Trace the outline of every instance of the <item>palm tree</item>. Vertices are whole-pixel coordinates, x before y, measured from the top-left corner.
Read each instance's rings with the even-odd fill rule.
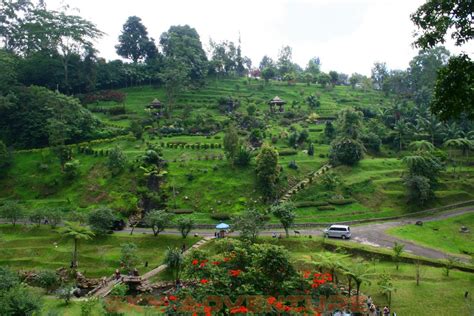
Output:
[[[184,260],[184,257],[181,250],[175,247],[175,248],[168,247],[167,251],[165,255],[165,263],[170,270],[171,270],[176,281],[178,281]]]
[[[356,284],[356,295],[359,296],[360,290],[361,285],[365,283],[369,284],[370,286],[372,278],[372,277],[376,275],[376,274],[371,267],[367,264],[363,262],[357,262],[354,264],[346,270],[345,274],[349,276],[353,279]]]
[[[456,123],[457,122],[454,122],[450,124],[446,124],[442,133],[441,134],[443,138],[443,141],[446,141],[450,139],[454,139],[459,138],[461,137],[463,133],[462,131]]]
[[[397,139],[399,143],[399,150],[402,151],[403,149],[403,144],[407,135],[410,133],[410,128],[411,124],[406,122],[405,120],[401,119],[396,122],[393,129],[394,129],[395,135],[395,139]]]
[[[66,221],[63,228],[60,230],[62,235],[69,238],[73,238],[74,242],[74,246],[72,262],[71,268],[77,268],[78,264],[77,265],[78,257],[78,246],[79,240],[90,240],[95,235],[90,228],[86,226],[82,226],[78,223],[74,222],[68,222]]]
[[[467,138],[459,138],[455,139],[451,139],[447,140],[444,144],[445,147],[459,149],[467,156],[467,160],[469,161],[469,151],[474,148],[474,141],[470,140]],[[453,173],[455,173],[455,163],[452,150],[451,152],[450,150],[450,159],[453,163]]]
[[[344,270],[343,260],[349,257],[348,255],[344,255],[333,253],[324,252],[326,253],[320,253],[316,254],[316,258],[312,257],[313,263],[314,264],[321,269],[328,271],[331,275],[333,279],[337,284],[337,277],[336,272]]]
[[[435,147],[433,144],[425,140],[420,140],[418,141],[414,141],[409,144],[409,148],[415,151],[422,152],[429,152],[434,151]]]
[[[442,129],[442,124],[436,117],[436,116],[430,114],[428,117],[423,118],[419,117],[419,122],[425,131],[429,134],[431,139],[431,142],[434,146],[435,142],[436,137]]]

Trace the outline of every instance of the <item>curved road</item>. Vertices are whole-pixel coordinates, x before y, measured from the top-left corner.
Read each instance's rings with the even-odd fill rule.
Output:
[[[424,222],[439,220],[468,213],[474,212],[474,205],[423,217],[411,218],[382,222],[375,222],[351,226],[352,239],[346,242],[355,242],[376,247],[392,248],[395,242],[403,243],[405,246],[405,251],[412,254],[433,259],[445,259],[449,254],[432,248],[422,246],[413,242],[400,239],[385,233],[386,230],[393,227],[411,224],[415,224],[416,221],[420,220]],[[322,229],[314,228],[309,229],[297,229],[302,235],[322,235]],[[195,230],[194,232],[202,236],[214,236],[214,230]],[[266,230],[260,234],[267,235],[285,233],[281,228],[276,230]],[[146,234],[151,233],[151,230],[142,228],[136,228],[134,233],[139,234]],[[457,257],[462,261],[467,262],[471,259],[469,256],[458,255]],[[181,234],[176,230],[166,230],[164,234]],[[126,228],[123,232],[130,232],[130,228]],[[231,235],[237,235],[236,232]]]

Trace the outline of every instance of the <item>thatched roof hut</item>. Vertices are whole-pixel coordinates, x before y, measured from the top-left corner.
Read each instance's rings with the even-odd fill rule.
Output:
[[[270,109],[273,113],[274,111],[274,106],[279,106],[279,112],[283,112],[284,110],[283,105],[287,103],[287,102],[281,99],[280,97],[276,96],[273,99],[268,102],[269,106],[270,104]]]

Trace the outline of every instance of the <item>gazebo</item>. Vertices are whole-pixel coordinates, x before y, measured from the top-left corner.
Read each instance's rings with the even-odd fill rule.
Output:
[[[147,105],[147,108],[153,111],[153,114],[159,117],[159,115],[160,117],[162,112],[163,106],[163,105],[159,100],[155,98],[151,103]]]
[[[284,112],[284,108],[283,107],[285,103],[286,105],[286,101],[282,100],[280,97],[276,96],[271,100],[270,100],[268,104],[270,105],[270,111],[272,112],[276,111],[274,109],[275,106],[278,106],[279,107],[278,111],[280,112]]]

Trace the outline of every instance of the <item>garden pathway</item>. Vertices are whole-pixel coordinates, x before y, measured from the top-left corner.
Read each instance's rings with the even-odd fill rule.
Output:
[[[300,188],[305,187],[306,187],[306,185],[310,183],[320,176],[327,172],[332,166],[329,164],[325,164],[325,165],[315,172],[310,173],[307,177],[292,187],[279,201],[281,203],[287,202],[291,197],[295,193],[299,192]]]
[[[90,296],[102,298],[107,296],[112,290],[115,285],[122,283],[122,279],[117,280],[113,277],[108,279],[108,281],[102,286],[100,286],[90,292],[89,295]],[[150,280],[150,279],[166,269],[167,265],[163,264],[154,269],[150,270],[141,277],[142,282],[146,282]],[[210,237],[203,237],[201,240],[194,244],[184,252],[184,256],[193,250],[199,248],[206,244],[209,241],[213,239]]]

